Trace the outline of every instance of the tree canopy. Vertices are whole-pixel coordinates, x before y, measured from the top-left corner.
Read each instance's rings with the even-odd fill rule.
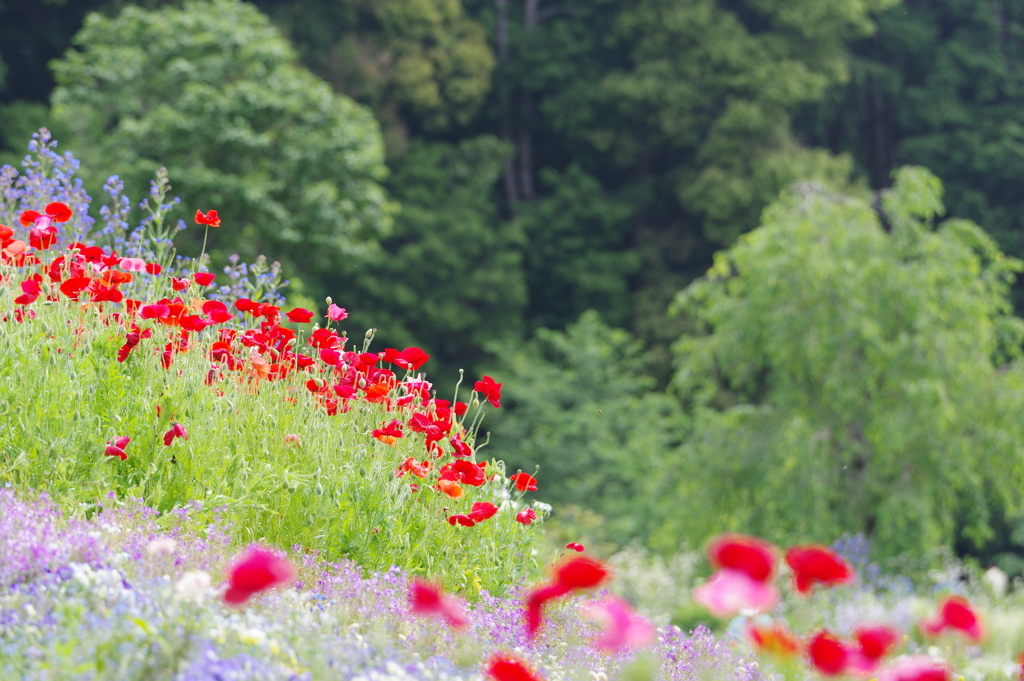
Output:
[[[1019,361],[1024,322],[1013,315],[1007,292],[1023,263],[1003,255],[979,226],[961,219],[935,220],[943,212],[940,181],[922,168],[905,168],[882,198],[881,214],[866,201],[838,194],[816,184],[804,184],[767,210],[762,225],[716,256],[712,270],[680,295],[675,305],[701,323],[704,333],[684,336],[676,346],[681,362],[674,382],[694,412],[693,432],[672,467],[677,492],[660,531],[663,543],[680,534],[698,542],[724,529],[749,531],[781,542],[826,541],[845,532],[864,532],[887,554],[954,542],[960,532],[980,545],[992,537],[991,499],[1008,508],[1018,508],[1024,467],[1024,436],[1018,416],[1024,399],[1024,366]]]
[[[92,167],[121,175],[132,198],[147,196],[147,181],[160,166],[167,166],[176,194],[183,198],[184,218],[198,209],[218,208],[225,221],[225,241],[246,256],[270,252],[297,276],[321,274],[354,265],[367,256],[390,227],[393,209],[380,183],[386,176],[380,130],[370,111],[334,91],[296,63],[296,53],[264,15],[239,0],[198,0],[177,8],[147,11],[130,5],[113,19],[91,13],[64,57],[53,64],[58,86],[53,95],[53,113],[60,126],[71,134],[70,145]]]

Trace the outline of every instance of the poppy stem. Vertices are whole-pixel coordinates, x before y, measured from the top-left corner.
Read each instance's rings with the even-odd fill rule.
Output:
[[[198,267],[203,267],[203,259],[205,255],[205,250],[207,243],[207,239],[209,228],[209,224],[206,224],[204,231],[204,238],[200,256],[198,262]]]

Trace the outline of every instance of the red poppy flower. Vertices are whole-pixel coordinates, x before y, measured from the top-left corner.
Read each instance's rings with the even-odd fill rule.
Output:
[[[497,513],[499,509],[495,504],[488,502],[475,502],[472,507],[471,512],[467,515],[474,521],[479,523],[492,517]]]
[[[67,222],[72,216],[72,211],[66,204],[59,202],[54,202],[49,204],[45,208],[45,213],[51,218],[53,222],[60,223]]]
[[[501,387],[503,383],[497,383],[489,376],[485,375],[482,381],[475,382],[473,392],[478,392],[484,395],[485,399],[491,403],[496,408],[500,408]]]
[[[515,520],[520,523],[526,525],[531,525],[533,521],[537,519],[538,517],[532,508],[527,508],[517,514]]]
[[[571,550],[582,552],[586,549],[583,545],[575,542],[571,542],[566,544],[565,548]]]
[[[488,660],[485,670],[487,677],[493,681],[544,681],[541,677],[522,661],[506,653],[496,653]]]
[[[52,225],[45,227],[34,227],[29,230],[29,244],[33,247],[39,250],[46,250],[56,243],[57,239],[57,228]]]
[[[394,364],[404,369],[415,371],[428,361],[429,355],[421,349],[417,347],[411,347],[405,349],[400,352],[395,349],[386,349],[381,357],[384,362]]]
[[[813,667],[821,674],[827,676],[836,676],[842,674],[846,671],[849,659],[849,652],[845,645],[837,638],[826,630],[822,630],[813,636],[807,644],[807,653]]]
[[[372,432],[373,437],[389,445],[394,446],[398,439],[403,438],[402,425],[398,420],[392,420],[391,424],[384,425],[380,428],[376,429]]]
[[[770,581],[774,574],[776,562],[775,550],[772,545],[757,538],[739,534],[727,534],[712,540],[707,549],[708,560],[714,568],[726,568],[744,573],[755,581],[764,583]]]
[[[468,405],[464,402],[456,401],[454,407],[454,411],[456,415],[460,417],[465,415],[468,410]]]
[[[448,523],[455,527],[456,524],[467,527],[473,527],[477,523],[472,518],[464,514],[456,514],[448,517]],[[441,481],[441,483],[448,482],[446,481]]]
[[[951,596],[946,598],[940,603],[937,615],[921,623],[921,628],[927,635],[936,636],[948,628],[959,632],[973,642],[979,642],[983,639],[985,634],[983,624],[972,606],[966,599],[956,596]]]
[[[60,285],[60,290],[63,294],[72,299],[77,299],[81,292],[87,288],[93,281],[88,277],[82,276],[69,278]]]
[[[569,587],[556,583],[542,585],[531,590],[527,595],[526,601],[525,616],[528,639],[533,640],[543,623],[543,613],[544,607],[547,602],[567,595],[570,591]]]
[[[216,275],[210,272],[198,272],[193,275],[193,281],[200,286],[206,287],[213,283]]]
[[[537,490],[536,479],[528,474],[521,472],[509,477],[510,480],[514,482],[517,489],[522,492]]]
[[[899,632],[891,628],[883,626],[876,626],[872,627],[861,627],[855,630],[854,637],[860,648],[860,654],[869,660],[876,661],[884,657],[895,648],[901,637]]]
[[[486,466],[486,462],[473,463],[464,459],[460,459],[451,464],[451,470],[458,474],[459,478],[459,482],[472,486],[479,487],[486,481],[486,476],[484,470]]]
[[[217,210],[213,209],[204,215],[201,211],[197,210],[194,219],[197,224],[210,226],[216,228],[220,226],[221,222]]]
[[[127,456],[125,449],[131,440],[128,436],[117,436],[114,439],[107,443],[104,454],[107,456],[112,456],[120,458],[122,460],[126,460]]]
[[[285,313],[289,320],[295,323],[307,323],[311,321],[314,314],[312,311],[302,308],[295,308]]]
[[[440,616],[454,629],[463,629],[469,622],[458,602],[444,595],[439,586],[414,577],[409,583],[409,599],[410,611],[415,615]]]
[[[41,292],[40,282],[35,279],[28,279],[21,282],[22,294],[15,298],[14,303],[21,305],[28,305],[35,302],[38,298]]]
[[[170,277],[171,281],[171,285],[173,290],[178,292],[186,290],[189,286],[191,282],[190,280],[181,278],[172,277]]]
[[[145,268],[146,272],[152,275],[159,275],[162,271],[162,266],[156,263],[146,263]]]
[[[609,567],[598,560],[583,556],[579,556],[566,559],[554,567],[554,582],[573,590],[596,588],[611,578],[611,571]]]
[[[212,323],[223,323],[231,320],[235,317],[227,310],[225,303],[211,300],[204,303],[202,307],[203,313],[207,315]]]
[[[852,582],[854,578],[854,571],[840,556],[825,546],[817,545],[791,547],[786,553],[785,558],[786,562],[792,570],[794,587],[798,592],[804,594],[809,593],[815,584],[821,584],[825,586],[833,586]]]
[[[289,563],[274,553],[259,546],[251,546],[244,557],[231,567],[228,588],[224,595],[224,599],[228,604],[239,605],[255,594],[290,581],[293,576],[293,571]]]
[[[464,442],[457,436],[448,439],[453,448],[452,456],[459,458],[468,458],[472,456],[473,452],[472,448],[468,444]]]
[[[179,438],[186,440],[188,440],[188,435],[184,427],[177,423],[173,423],[170,429],[164,434],[163,439],[165,446],[171,446],[174,439]]]

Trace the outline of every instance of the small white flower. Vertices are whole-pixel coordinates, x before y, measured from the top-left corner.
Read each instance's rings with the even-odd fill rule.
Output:
[[[201,601],[207,589],[209,589],[212,583],[210,575],[203,570],[185,572],[175,585],[175,593],[177,597],[182,600],[190,600],[198,603]]]
[[[147,552],[151,555],[170,554],[176,550],[177,546],[177,542],[173,539],[169,537],[159,537],[149,542],[146,548]]]

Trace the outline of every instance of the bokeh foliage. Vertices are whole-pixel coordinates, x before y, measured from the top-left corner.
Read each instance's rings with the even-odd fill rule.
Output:
[[[881,214],[867,202],[832,192],[817,184],[804,184],[766,211],[763,225],[717,256],[711,271],[679,296],[676,308],[700,321],[706,332],[683,337],[677,344],[681,362],[674,383],[694,414],[693,433],[677,458],[675,493],[655,540],[666,543],[681,534],[698,542],[723,529],[746,530],[779,541],[827,540],[844,532],[864,532],[885,555],[952,543],[960,533],[980,545],[993,536],[988,500],[996,500],[1004,508],[1019,508],[1024,461],[1024,433],[1020,426],[1024,366],[1019,361],[1024,322],[1013,315],[1007,292],[1023,263],[1003,255],[980,227],[962,219],[936,220],[943,212],[940,181],[922,168],[905,168],[898,173],[893,189],[883,194]]]
[[[167,166],[176,194],[183,198],[182,218],[200,208],[216,207],[232,226],[231,244],[212,243],[214,247],[238,249],[244,257],[269,252],[296,276],[318,286],[321,277],[345,262],[364,258],[377,247],[377,239],[390,228],[393,209],[380,184],[386,175],[381,134],[371,112],[331,89],[296,63],[296,53],[262,13],[238,0],[211,0],[185,3],[185,7],[148,11],[130,6],[113,19],[92,13],[65,56],[53,64],[59,87],[53,93],[53,116],[71,138],[67,144],[93,172],[93,183],[103,182],[107,174],[120,174],[131,197],[145,197],[148,180],[159,166]]]

